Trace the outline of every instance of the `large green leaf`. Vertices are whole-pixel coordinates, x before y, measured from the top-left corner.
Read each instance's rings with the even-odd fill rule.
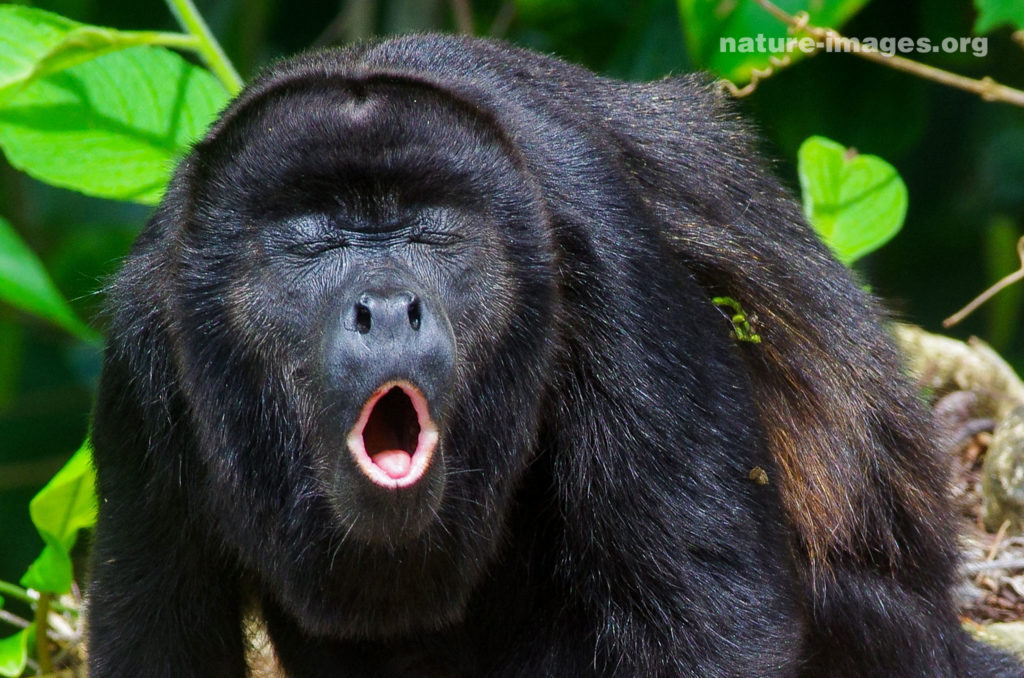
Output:
[[[1024,3],[1020,0],[975,0],[974,4],[979,12],[974,29],[974,32],[980,35],[987,33],[1005,24],[1011,26],[1015,29],[1024,29]]]
[[[208,71],[190,64],[178,55],[163,48],[135,47],[110,53],[31,82],[18,90],[0,111],[0,145],[12,165],[45,182],[95,196],[153,204],[158,203],[174,165],[190,144],[200,137],[228,98],[224,89]]]
[[[749,82],[754,69],[767,69],[771,57],[779,58],[787,55],[794,60],[804,56],[800,50],[768,50],[772,46],[781,46],[787,35],[787,26],[753,0],[678,0],[679,12],[691,57],[698,66],[709,69],[739,84]],[[792,16],[801,11],[808,11],[812,25],[838,28],[864,6],[870,0],[773,0],[775,4]]]
[[[895,168],[877,156],[859,154],[829,139],[815,136],[807,139],[798,150],[798,168],[805,214],[817,232],[842,262],[850,264],[889,241],[902,227],[907,207],[907,189]]]
[[[98,335],[79,320],[56,287],[36,255],[24,242],[8,222],[0,217],[0,300],[53,322],[85,340],[93,342],[98,341]]]
[[[0,638],[0,676],[15,678],[22,675],[26,666],[28,654],[28,639],[32,630],[31,626],[17,632],[13,635],[5,638]]]
[[[151,43],[155,39],[177,37],[182,44],[189,42],[189,36],[146,32],[123,32],[112,29],[82,24],[53,13],[19,5],[1,5],[0,10],[0,102],[24,84],[35,78],[59,71],[111,51],[132,46]]]
[[[91,446],[87,439],[68,462],[30,502],[30,514],[33,522],[46,544],[45,548],[21,580],[23,586],[41,591],[62,594],[70,590],[72,579],[70,552],[77,538],[79,530],[94,526],[96,517],[95,477],[91,459]]]

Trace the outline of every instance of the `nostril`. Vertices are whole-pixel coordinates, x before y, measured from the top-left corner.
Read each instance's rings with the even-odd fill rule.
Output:
[[[414,331],[419,331],[421,324],[421,313],[422,313],[420,300],[414,296],[408,307],[408,320],[411,327]]]
[[[355,326],[357,331],[362,334],[369,334],[372,324],[372,315],[368,306],[361,301],[356,303],[355,308]]]

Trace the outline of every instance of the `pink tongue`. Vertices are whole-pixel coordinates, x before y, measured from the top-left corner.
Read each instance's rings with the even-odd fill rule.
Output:
[[[398,479],[404,477],[410,472],[412,458],[405,450],[386,450],[373,455],[372,459],[373,463],[383,470],[391,479]]]

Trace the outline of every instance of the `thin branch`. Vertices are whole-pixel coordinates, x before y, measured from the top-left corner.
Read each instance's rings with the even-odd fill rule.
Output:
[[[805,13],[795,16],[789,14],[768,0],[755,0],[758,4],[795,31],[805,33],[819,41],[830,41],[846,51],[862,58],[936,82],[976,94],[986,101],[998,101],[1024,107],[1024,91],[1003,85],[986,76],[980,79],[974,79],[937,68],[896,55],[888,55],[867,46],[855,39],[843,36],[833,29],[814,26],[808,23]]]
[[[199,43],[196,50],[206,64],[231,95],[236,95],[243,85],[243,81],[228,58],[191,0],[165,0],[181,26],[190,34],[198,38]]]
[[[329,45],[360,41],[373,35],[376,29],[377,0],[347,0],[327,26],[311,43],[310,47],[321,47]]]
[[[736,86],[729,78],[723,78],[718,83],[733,96],[737,98],[743,98],[753,93],[756,89],[760,82],[775,74],[777,71],[792,64],[792,59],[788,54],[781,57],[775,57],[774,55],[769,57],[769,66],[764,69],[753,68],[751,73],[750,80],[745,86],[741,88]]]
[[[948,328],[960,322],[970,314],[1000,291],[1008,286],[1024,279],[1024,236],[1017,241],[1017,252],[1021,262],[1020,268],[999,280],[955,314],[943,321],[943,326]]]
[[[780,57],[769,55],[769,66],[764,69],[753,68],[750,77],[750,81],[742,88],[737,87],[730,79],[724,78],[718,82],[722,87],[735,97],[742,98],[752,94],[756,89],[760,82],[770,77],[783,68],[787,67],[793,63],[793,59],[787,53]],[[794,17],[795,23],[789,24],[787,30],[787,34],[793,36],[804,30],[809,20],[809,15],[805,12],[800,12]]]
[[[469,0],[450,0],[452,10],[456,27],[459,33],[466,35],[474,35],[474,23],[472,13],[472,9]]]
[[[17,628],[27,628],[31,623],[31,622],[19,616],[4,610],[0,609],[0,621],[4,622]]]
[[[1009,558],[1001,560],[995,560],[971,563],[964,564],[960,569],[967,574],[974,574],[986,571],[1002,569],[1011,570],[1024,569],[1024,558]]]
[[[488,35],[495,38],[500,38],[504,36],[510,28],[515,17],[516,11],[515,3],[511,0],[506,0],[497,13],[488,31]]]

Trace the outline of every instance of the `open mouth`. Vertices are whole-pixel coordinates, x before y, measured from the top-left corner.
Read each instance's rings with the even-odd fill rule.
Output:
[[[437,428],[430,417],[426,400],[420,391],[409,382],[391,382],[380,387],[364,404],[358,420],[348,435],[347,444],[360,469],[377,485],[394,489],[411,486],[423,476],[429,464],[438,440]]]

